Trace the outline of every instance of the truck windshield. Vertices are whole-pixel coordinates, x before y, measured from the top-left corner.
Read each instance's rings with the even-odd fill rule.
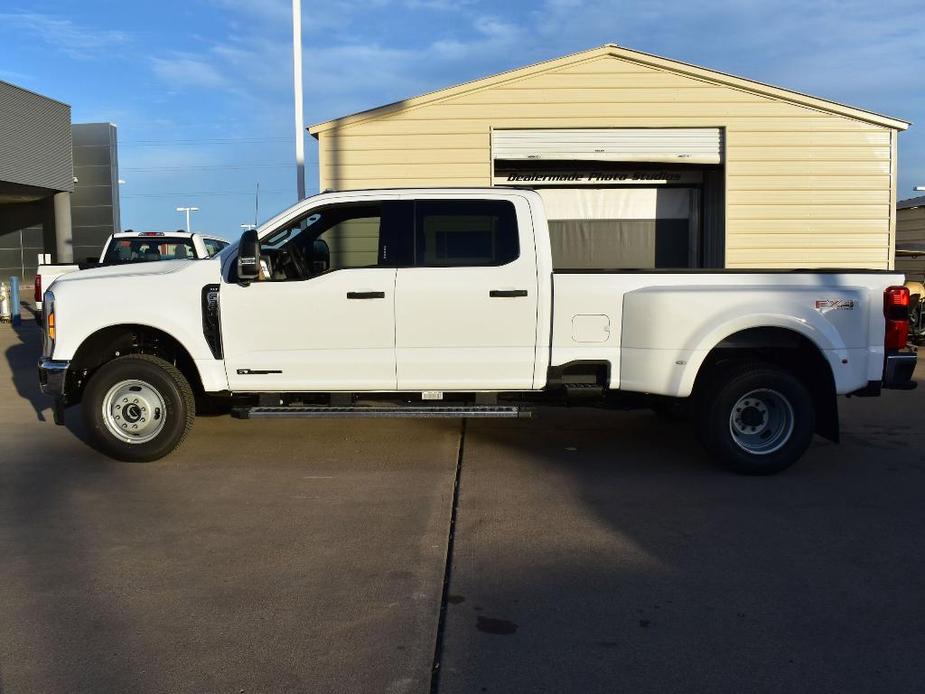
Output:
[[[190,259],[196,257],[191,238],[163,237],[139,237],[131,238],[114,239],[102,260],[103,264],[119,264],[179,259]]]

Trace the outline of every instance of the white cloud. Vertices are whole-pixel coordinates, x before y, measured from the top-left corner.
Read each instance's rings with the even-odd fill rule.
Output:
[[[201,87],[210,88],[220,88],[228,86],[229,82],[227,77],[221,73],[217,67],[199,55],[187,53],[175,53],[168,57],[151,57],[152,68],[156,76],[173,88]]]
[[[53,48],[62,52],[75,59],[86,59],[103,56],[116,46],[126,43],[129,39],[129,35],[121,31],[98,29],[78,24],[70,20],[51,15],[32,12],[0,12],[0,23],[31,35]]]

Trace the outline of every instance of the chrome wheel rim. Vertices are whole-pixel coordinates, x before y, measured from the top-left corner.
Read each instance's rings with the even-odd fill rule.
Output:
[[[765,455],[775,452],[785,445],[793,433],[795,421],[792,407],[787,398],[777,391],[769,389],[755,389],[745,394],[735,403],[730,414],[729,423],[730,432],[734,442],[747,453],[757,455]]]
[[[141,444],[151,441],[163,430],[166,419],[166,405],[164,399],[158,391],[148,383],[137,379],[131,379],[118,382],[110,388],[103,399],[102,410],[103,420],[110,433],[121,441],[132,444]]]

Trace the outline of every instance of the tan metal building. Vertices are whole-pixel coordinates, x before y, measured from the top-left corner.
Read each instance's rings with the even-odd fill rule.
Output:
[[[537,188],[547,203],[555,261],[562,266],[771,268],[822,267],[892,268],[895,248],[897,135],[910,123],[849,106],[617,46],[606,46],[518,69],[309,127],[319,142],[321,188],[342,189],[425,186],[521,185]]]

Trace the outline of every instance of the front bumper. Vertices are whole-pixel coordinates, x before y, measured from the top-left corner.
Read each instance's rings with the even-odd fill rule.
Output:
[[[917,353],[912,350],[886,354],[883,377],[883,389],[899,389],[910,390],[916,388],[917,383],[911,379],[917,363]]]
[[[38,375],[40,387],[43,393],[58,398],[63,398],[65,395],[65,390],[66,376],[69,365],[69,361],[57,361],[45,358],[42,358],[38,364]]]

